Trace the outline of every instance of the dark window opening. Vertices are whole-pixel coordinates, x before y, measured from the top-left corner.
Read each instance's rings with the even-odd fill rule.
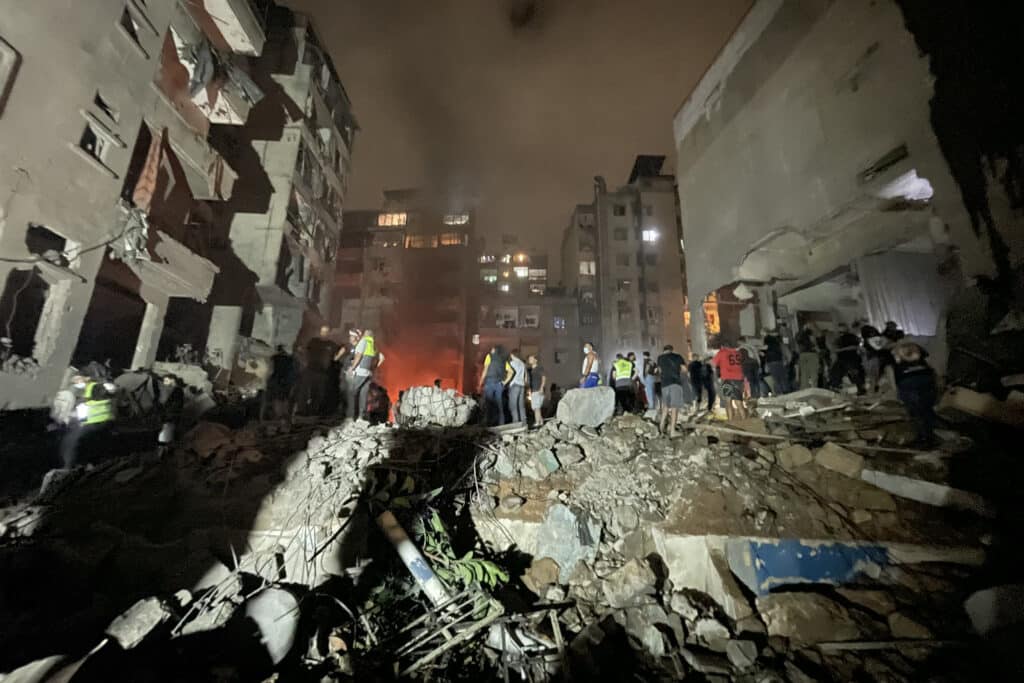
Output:
[[[129,36],[138,47],[142,48],[139,33],[139,25],[135,20],[126,4],[119,20],[119,24],[126,31]]]
[[[38,269],[27,270],[14,270],[9,273],[0,300],[0,336],[10,341],[0,343],[0,355],[5,355],[9,352],[24,357],[32,357],[34,350],[36,332],[41,319],[49,287],[40,275]]]
[[[37,255],[49,262],[66,267],[68,263],[65,253],[66,247],[66,239],[42,225],[30,224],[26,233],[25,243],[29,252]]]
[[[104,163],[107,150],[109,144],[106,139],[96,134],[92,124],[87,123],[79,142],[79,147],[89,154],[92,157],[101,163]]]
[[[98,90],[94,98],[94,104],[109,118],[116,123],[119,121],[119,112],[111,106],[102,96]]]
[[[620,204],[616,204],[613,208],[613,214],[616,216],[626,216],[626,207]]]

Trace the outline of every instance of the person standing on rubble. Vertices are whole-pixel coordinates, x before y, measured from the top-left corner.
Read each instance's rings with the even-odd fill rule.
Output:
[[[657,388],[659,365],[652,360],[650,351],[643,351],[642,379],[644,388],[647,410],[656,410]]]
[[[760,357],[758,351],[746,336],[741,336],[737,347],[740,352],[742,359],[742,366],[744,378],[749,388],[749,398],[757,399],[761,397],[761,368]]]
[[[588,342],[583,346],[584,357],[581,372],[581,377],[579,385],[582,388],[591,388],[599,386],[600,382],[600,359],[592,343]]]
[[[798,353],[797,364],[797,379],[800,389],[814,388],[818,386],[820,361],[813,327],[811,323],[805,323],[795,340]]]
[[[838,328],[838,335],[836,341],[836,360],[831,371],[831,387],[835,390],[841,389],[843,378],[847,377],[856,385],[858,395],[865,395],[865,376],[860,354],[860,337],[852,333],[846,323],[839,323]]]
[[[773,330],[764,336],[765,358],[765,369],[772,382],[772,393],[776,396],[789,393],[788,376],[783,348],[782,340],[777,331]]]
[[[543,366],[539,365],[539,360],[536,354],[529,356],[527,360],[529,368],[529,403],[534,415],[534,427],[538,428],[543,425],[544,419],[542,413],[545,401],[545,391],[547,380]]]
[[[329,336],[331,329],[327,326],[322,326],[319,331],[319,336],[311,338],[306,346],[306,369],[304,374],[302,398],[301,402],[304,414],[317,415],[326,415],[329,411],[329,402],[333,391],[332,384],[337,385],[339,379],[331,377],[332,365],[340,355],[341,349]]]
[[[492,347],[484,360],[483,369],[478,385],[478,391],[482,393],[485,426],[500,426],[505,424],[504,395],[505,385],[514,377],[514,372],[509,361],[509,356],[501,344]]]
[[[158,437],[158,457],[162,459],[175,440],[184,413],[185,395],[182,379],[170,373],[162,378],[161,403],[161,415],[162,425]]]
[[[898,395],[914,425],[916,434],[916,445],[927,448],[934,446],[935,442],[934,430],[937,419],[934,409],[937,398],[937,383],[934,371],[927,362],[928,352],[920,346],[911,342],[901,341],[893,348],[894,364],[894,377]]]
[[[618,407],[623,414],[632,413],[635,407],[635,365],[621,354],[617,354],[611,370]]]
[[[695,397],[695,407],[698,412],[702,394],[702,390],[707,393],[707,411],[712,411],[716,396],[714,382],[710,366],[703,362],[696,352],[691,352],[689,365],[687,369],[689,374],[691,383]]]
[[[676,436],[679,411],[685,404],[685,397],[683,383],[683,379],[685,360],[681,355],[675,353],[672,345],[666,345],[657,361],[657,367],[662,381],[662,400],[659,421],[659,429],[662,434],[667,434],[671,438]],[[666,419],[668,423],[666,433]]]
[[[527,370],[525,362],[521,359],[519,349],[513,349],[510,353],[509,364],[514,374],[508,384],[508,400],[512,423],[526,423],[525,399],[527,380]]]
[[[367,402],[374,371],[382,365],[385,359],[384,354],[377,349],[372,329],[368,329],[364,331],[355,330],[358,342],[353,350],[349,373],[348,417],[353,420],[367,417]]]
[[[276,353],[271,357],[271,369],[264,396],[265,404],[261,414],[262,418],[266,419],[266,406],[269,405],[271,418],[277,420],[290,420],[294,401],[295,386],[298,376],[297,364],[293,355],[289,353],[285,345],[278,345]]]
[[[713,358],[712,364],[716,369],[721,382],[721,393],[726,402],[725,406],[728,420],[747,417],[745,406],[743,402],[743,384],[744,380],[742,356],[738,350],[727,344],[723,344]]]
[[[114,401],[116,394],[116,385],[108,381],[100,381],[86,375],[77,375],[72,378],[72,390],[75,396],[75,412],[61,442],[60,451],[62,461],[65,469],[69,469],[78,464],[82,454],[90,455],[96,450],[98,443],[106,439],[114,423],[116,413]]]

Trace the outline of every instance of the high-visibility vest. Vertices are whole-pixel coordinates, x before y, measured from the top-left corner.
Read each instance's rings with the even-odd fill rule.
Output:
[[[114,410],[113,401],[108,398],[93,398],[94,391],[98,384],[97,382],[90,382],[86,384],[83,395],[85,400],[84,403],[87,411],[85,417],[82,421],[83,424],[98,424],[107,422],[114,419]]]
[[[617,382],[631,378],[632,363],[626,359],[619,359],[614,362],[614,368]]]
[[[364,335],[362,340],[366,342],[362,357],[360,360],[359,368],[366,370],[373,370],[376,365],[376,354],[375,343],[373,337],[368,335]]]

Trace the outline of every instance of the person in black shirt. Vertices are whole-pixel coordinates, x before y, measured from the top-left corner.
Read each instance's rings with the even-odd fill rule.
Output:
[[[842,386],[843,377],[847,377],[856,385],[858,394],[862,396],[865,392],[864,379],[864,371],[860,355],[860,337],[852,333],[845,323],[839,323],[838,328],[839,332],[836,342],[836,360],[831,372],[831,385],[834,390],[839,390]]]
[[[707,410],[711,412],[716,397],[715,390],[713,371],[710,366],[703,362],[696,353],[690,353],[691,360],[688,366],[688,371],[695,398],[695,404],[698,410],[700,403],[702,390],[706,391],[708,396],[707,402],[708,406]]]
[[[298,376],[297,362],[283,345],[279,345],[275,354],[271,359],[271,369],[264,396],[265,401],[261,416],[266,420],[266,406],[270,406],[271,418],[279,420],[286,419],[291,417],[295,386]]]
[[[898,397],[905,407],[915,427],[917,445],[931,447],[935,441],[934,430],[936,419],[934,408],[937,398],[937,390],[935,374],[927,362],[928,352],[921,347],[911,342],[901,342],[893,348],[894,364],[894,374]]]
[[[820,358],[812,325],[808,322],[797,335],[795,340],[798,353],[798,380],[799,388],[803,389],[817,387],[820,371]]]
[[[662,434],[666,434],[666,421],[668,421],[668,435],[673,438],[676,434],[679,410],[685,406],[685,393],[683,389],[683,379],[685,359],[680,355],[675,353],[672,345],[665,345],[663,353],[656,360],[662,383],[662,402],[659,423],[659,429]]]
[[[765,350],[764,355],[766,372],[772,380],[772,392],[776,395],[781,395],[789,392],[788,375],[782,345],[782,341],[778,334],[773,331],[766,335],[764,339]]]

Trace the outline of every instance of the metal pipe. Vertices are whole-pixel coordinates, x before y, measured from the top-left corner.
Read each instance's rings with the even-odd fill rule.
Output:
[[[450,593],[433,571],[423,556],[392,513],[386,510],[377,517],[377,522],[387,538],[391,541],[403,562],[419,586],[437,608],[453,599]]]

